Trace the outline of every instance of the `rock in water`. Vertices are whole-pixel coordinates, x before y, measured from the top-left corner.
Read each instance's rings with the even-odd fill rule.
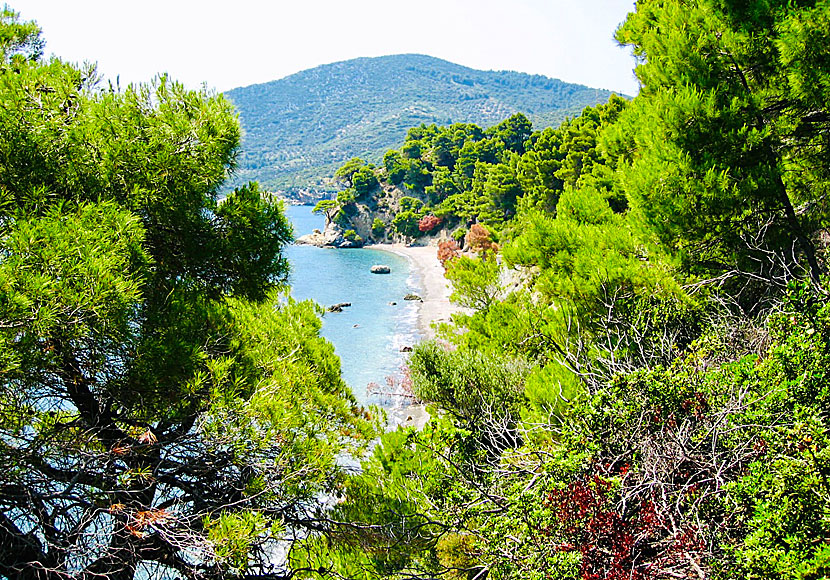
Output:
[[[423,301],[421,297],[419,295],[415,294],[407,294],[403,299],[407,301]]]
[[[370,268],[371,273],[378,274],[388,274],[391,272],[391,268],[386,265],[374,265]]]
[[[295,242],[297,244],[313,245],[319,247],[346,248],[357,248],[363,246],[363,240],[349,240],[345,238],[342,229],[332,222],[327,223],[323,232],[317,229],[314,230],[314,233],[305,235],[298,238]]]

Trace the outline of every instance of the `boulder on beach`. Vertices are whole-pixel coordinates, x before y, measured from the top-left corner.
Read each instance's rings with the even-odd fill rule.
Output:
[[[391,268],[386,265],[373,265],[370,269],[371,273],[378,274],[388,274],[391,272]]]
[[[405,295],[403,299],[407,301],[423,301],[421,297],[419,295],[410,293],[410,294]]]

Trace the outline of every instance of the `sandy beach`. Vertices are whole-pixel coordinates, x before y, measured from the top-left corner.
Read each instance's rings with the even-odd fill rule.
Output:
[[[444,276],[444,270],[437,258],[437,246],[406,246],[402,244],[378,244],[369,246],[373,249],[391,252],[407,258],[418,279],[417,284],[421,290],[420,295],[423,300],[419,305],[418,321],[419,329],[425,339],[435,338],[435,329],[431,326],[433,322],[449,322],[452,313],[465,311],[462,307],[450,302],[451,284]]]

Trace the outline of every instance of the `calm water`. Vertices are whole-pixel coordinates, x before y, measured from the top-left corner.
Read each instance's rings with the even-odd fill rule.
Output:
[[[292,266],[290,278],[293,297],[298,300],[311,299],[325,306],[349,301],[352,305],[339,313],[326,313],[323,319],[322,335],[332,342],[341,360],[343,377],[361,403],[382,404],[387,405],[394,402],[385,397],[367,395],[367,384],[374,383],[386,389],[387,377],[399,377],[404,356],[400,351],[401,347],[415,344],[420,338],[417,328],[417,304],[402,300],[407,293],[418,292],[406,258],[384,251],[369,249],[331,249],[291,245],[284,250]],[[286,213],[294,225],[296,237],[324,228],[324,217],[312,214],[309,206],[288,206]],[[380,275],[370,273],[370,267],[376,263],[390,266],[392,274]]]

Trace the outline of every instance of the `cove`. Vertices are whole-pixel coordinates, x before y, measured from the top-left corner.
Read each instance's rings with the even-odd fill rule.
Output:
[[[383,391],[388,391],[387,377],[400,380],[405,354],[401,352],[401,347],[413,345],[421,339],[417,326],[418,304],[402,300],[406,294],[419,292],[409,261],[404,257],[386,251],[369,248],[353,249],[331,249],[300,245],[290,245],[283,250],[291,265],[289,280],[292,297],[298,300],[311,299],[325,308],[332,304],[350,302],[351,306],[338,313],[326,312],[323,318],[322,335],[333,344],[341,362],[342,376],[361,404],[377,404],[387,407],[397,406],[400,401],[367,392],[367,385],[374,383]],[[296,237],[324,228],[324,217],[312,214],[310,206],[286,206],[286,214],[293,224]],[[369,273],[373,264],[385,264],[391,267],[391,273],[381,275]]]

